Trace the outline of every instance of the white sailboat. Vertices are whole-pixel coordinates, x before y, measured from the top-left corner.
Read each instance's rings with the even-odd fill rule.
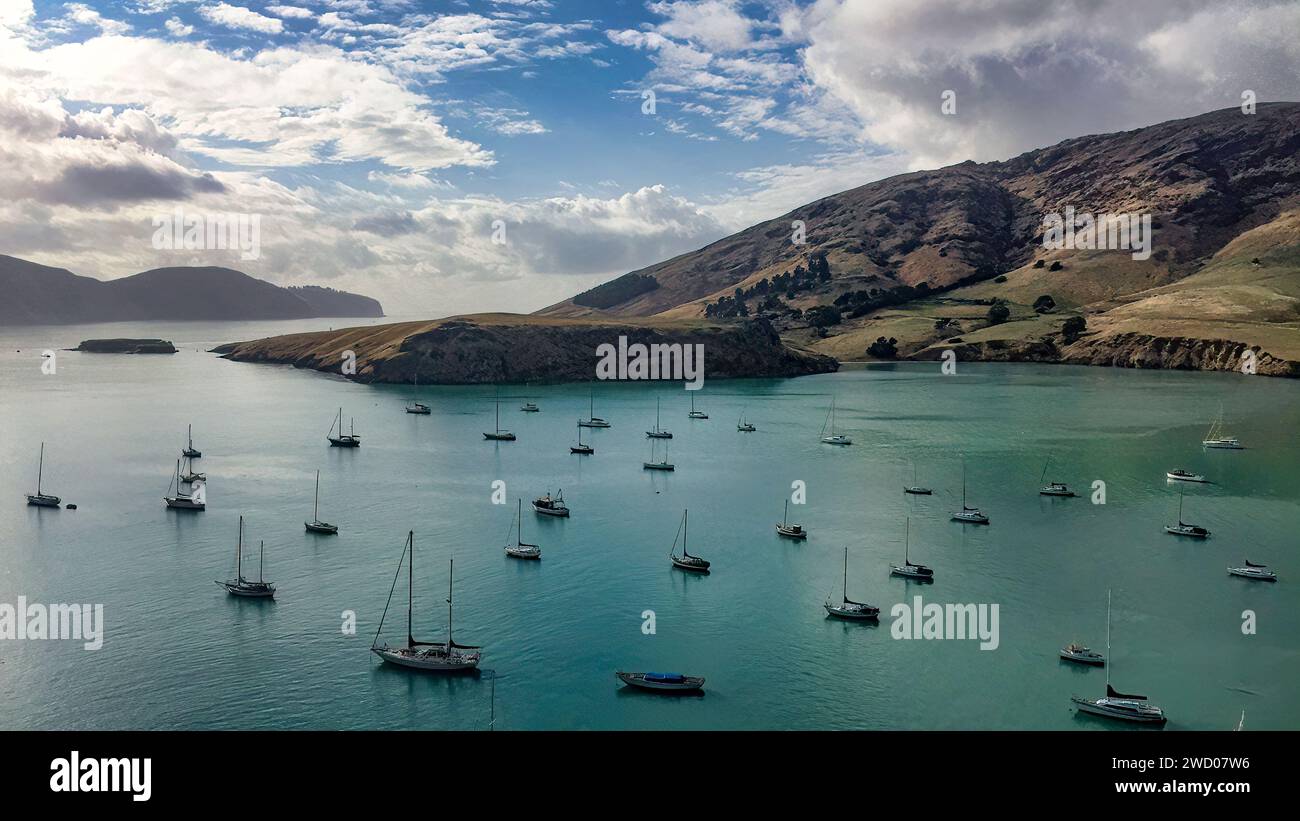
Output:
[[[237,571],[235,579],[215,582],[232,595],[250,598],[272,598],[276,591],[275,585],[264,581],[263,574],[264,548],[264,541],[260,543],[259,556],[259,575],[257,581],[247,580],[242,576],[242,539],[243,517],[241,516],[239,522],[239,537],[237,543]]]
[[[785,500],[785,511],[782,522],[776,524],[776,531],[781,536],[797,540],[802,540],[807,538],[807,531],[801,525],[788,522],[788,513],[789,499]]]
[[[665,445],[665,454],[662,461],[654,461],[655,457],[655,442],[652,440],[652,449],[650,461],[643,462],[643,469],[649,470],[670,471],[675,471],[675,465],[668,461],[667,445]]]
[[[342,429],[341,406],[328,434],[326,435],[331,447],[354,448],[359,447],[361,437],[355,434],[354,425],[354,418],[350,423],[350,432],[345,434]],[[337,435],[334,434],[337,427]]]
[[[319,506],[319,469],[316,473],[315,496],[313,518],[312,522],[305,522],[305,529],[310,532],[333,535],[338,533],[338,526],[319,520],[318,514]]]
[[[962,523],[981,524],[985,525],[989,524],[989,517],[975,507],[971,507],[966,504],[966,479],[965,462],[963,456],[962,467],[962,510],[953,514],[951,518]]]
[[[847,594],[847,558],[848,546],[844,550],[844,580],[842,594],[842,600],[839,604],[833,603],[828,599],[825,603],[824,607],[829,616],[846,620],[873,621],[878,620],[880,609],[872,605],[848,599]]]
[[[182,456],[189,459],[196,459],[202,456],[201,452],[194,448],[192,438],[192,425],[187,425],[187,447],[182,451]]]
[[[1075,497],[1076,495],[1066,484],[1054,481],[1052,481],[1041,486],[1039,492],[1040,495],[1056,497]],[[1041,482],[1045,479],[1050,462],[1050,456],[1045,462],[1040,481]]]
[[[184,482],[180,472],[180,462],[178,458],[173,482],[169,487],[169,492],[164,498],[166,506],[173,509],[202,511],[206,509],[204,484],[198,481],[192,485],[189,493],[182,492],[181,486]]]
[[[656,421],[653,431],[646,431],[646,436],[650,438],[661,439],[673,439],[673,433],[660,427],[660,402],[658,398],[656,400]]]
[[[509,543],[510,530],[507,534],[507,543],[504,548],[507,555],[514,558],[533,560],[538,560],[542,557],[539,545],[522,542],[522,501],[520,497],[517,514],[511,528],[516,533],[516,539],[513,545]]]
[[[707,414],[701,411],[696,411],[694,400],[695,392],[690,390],[691,405],[691,409],[688,414],[688,418],[695,419],[707,419],[709,418]]]
[[[413,378],[413,393],[412,402],[405,407],[405,412],[409,414],[422,415],[431,415],[431,407],[423,403],[418,400],[418,372]]]
[[[891,565],[891,575],[923,581],[934,581],[934,570],[927,566],[910,562],[910,518],[907,518],[905,526],[905,565]]]
[[[181,473],[181,481],[187,483],[192,483],[200,481],[206,481],[206,474],[193,470],[192,457],[185,457],[183,464],[184,466]]]
[[[400,666],[424,671],[439,672],[451,672],[476,668],[481,660],[481,647],[456,644],[452,635],[454,560],[450,560],[448,603],[448,636],[446,642],[417,641],[413,635],[412,617],[413,605],[413,530],[409,534],[402,558],[408,559],[408,613],[407,628],[408,638],[405,646],[392,647],[387,644],[377,645],[392,595],[392,589],[370,651],[384,661]],[[400,575],[401,560],[397,571]]]
[[[1228,567],[1227,572],[1232,575],[1249,579],[1273,582],[1277,581],[1277,575],[1264,564],[1258,564],[1245,560],[1244,566],[1236,567]]]
[[[42,442],[40,446],[40,455],[38,465],[38,481],[36,493],[27,495],[27,504],[31,506],[58,508],[61,503],[61,498],[57,496],[44,493],[42,489],[43,467],[43,459],[44,443]]]
[[[919,495],[932,495],[933,492],[931,488],[920,486],[917,482],[917,469],[914,461],[913,466],[913,472],[914,474],[912,486],[904,486],[904,491],[906,494]]]
[[[1140,723],[1164,724],[1167,720],[1163,710],[1159,707],[1148,702],[1146,697],[1142,695],[1120,693],[1114,690],[1110,683],[1113,656],[1110,663],[1106,665],[1106,696],[1098,698],[1086,698],[1072,695],[1071,700],[1080,711],[1104,717]],[[1108,589],[1107,632],[1107,656],[1111,656],[1110,649],[1111,594]]]
[[[1185,523],[1182,519],[1184,496],[1180,488],[1179,499],[1179,509],[1177,525],[1166,525],[1164,528],[1166,532],[1175,535],[1197,538],[1206,538],[1211,534],[1206,528],[1199,526]]]
[[[594,448],[588,444],[582,443],[582,424],[580,420],[577,425],[578,442],[576,446],[571,446],[570,450],[572,454],[589,455],[594,454]]]
[[[1218,415],[1211,425],[1202,442],[1203,447],[1214,449],[1244,449],[1244,447],[1236,437],[1228,436],[1225,431],[1223,417],[1223,407],[1221,402]]]
[[[483,432],[484,440],[497,441],[515,441],[517,437],[513,432],[502,430],[499,426],[499,410],[500,404],[498,395],[496,402],[495,415],[495,425],[493,433]]]
[[[612,426],[607,420],[594,416],[594,388],[591,393],[589,411],[589,418],[585,420],[579,420],[578,424],[583,427],[596,428],[608,428]]]
[[[682,551],[680,557],[676,552],[677,540],[676,536],[670,553],[670,559],[673,566],[689,572],[709,574],[711,563],[703,558],[689,554],[687,547],[688,510],[684,510],[683,520],[679,528],[678,536],[680,536]]]
[[[852,445],[851,438],[843,434],[836,434],[835,429],[836,404],[833,396],[827,421],[823,426],[821,440],[822,443],[837,445]],[[829,426],[829,434],[826,433]]]
[[[737,427],[737,432],[756,432],[756,426],[746,420],[743,412],[738,420]]]

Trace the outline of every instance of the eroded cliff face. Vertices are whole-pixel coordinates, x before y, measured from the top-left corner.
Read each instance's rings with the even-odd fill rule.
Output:
[[[356,354],[356,381],[380,383],[472,384],[511,382],[569,382],[595,379],[600,345],[618,345],[621,336],[630,344],[699,344],[704,346],[704,378],[790,377],[837,370],[837,360],[786,345],[772,327],[762,320],[726,324],[589,321],[487,315],[454,318],[426,323],[411,323],[282,336],[220,346],[213,351],[235,361],[286,364],[338,374],[346,351]]]

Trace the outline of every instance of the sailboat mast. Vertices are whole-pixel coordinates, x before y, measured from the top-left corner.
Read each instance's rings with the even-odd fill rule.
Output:
[[[910,564],[910,517],[907,517],[905,524],[905,564]]]
[[[414,643],[412,625],[413,593],[413,530],[408,532],[408,649],[414,649]]]
[[[449,590],[447,602],[448,604],[448,638],[447,649],[449,653],[453,645],[452,630],[452,616],[453,612],[452,601],[453,597],[452,593],[454,574],[454,558],[449,560]]]
[[[842,597],[845,602],[847,602],[847,545],[844,551],[844,567],[843,582]]]
[[[1107,695],[1109,695],[1110,687],[1110,675],[1113,659],[1111,652],[1111,590],[1108,589],[1107,629],[1107,635],[1106,672]]]
[[[38,496],[42,494],[41,488],[41,484],[43,473],[43,451],[44,445],[42,441],[40,448],[40,457],[38,465],[38,481],[37,494]]]
[[[788,519],[788,509],[789,501],[787,498],[785,501],[785,512],[783,516],[783,526],[787,525]]]
[[[683,556],[688,555],[687,549],[688,527],[688,509],[684,509],[683,528]]]
[[[263,582],[264,577],[263,573],[264,559],[264,540],[260,540],[259,547],[259,583]]]
[[[517,546],[522,546],[522,500],[521,496],[518,500],[516,528],[517,542]]]
[[[316,486],[315,495],[314,512],[313,517],[314,521],[319,521],[318,514],[319,486],[319,470],[316,471]]]
[[[237,544],[237,579],[242,582],[242,532],[243,518],[241,515],[239,522],[239,534]]]

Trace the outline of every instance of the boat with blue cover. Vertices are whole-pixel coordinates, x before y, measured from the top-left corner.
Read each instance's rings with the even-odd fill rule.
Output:
[[[680,673],[634,672],[616,671],[617,678],[627,685],[644,689],[658,691],[678,692],[701,691],[705,680],[703,677],[685,675]]]

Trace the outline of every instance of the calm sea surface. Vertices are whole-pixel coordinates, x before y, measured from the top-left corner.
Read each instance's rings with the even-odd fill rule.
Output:
[[[710,420],[688,420],[689,396],[680,386],[598,383],[595,410],[614,427],[584,432],[596,455],[570,456],[577,418],[587,413],[590,385],[500,386],[502,423],[519,441],[491,444],[495,388],[422,387],[430,417],[403,413],[411,388],[370,387],[287,367],[229,363],[203,351],[218,343],[329,325],[307,322],[0,328],[0,601],[103,603],[106,638],[96,653],[73,641],[0,641],[0,728],[487,728],[492,705],[489,675],[442,677],[386,667],[368,652],[409,530],[416,531],[416,636],[445,636],[448,559],[455,556],[456,640],[484,646],[483,668],[494,672],[497,728],[1115,728],[1070,710],[1070,694],[1102,695],[1106,672],[1058,662],[1057,648],[1074,639],[1104,650],[1107,587],[1114,589],[1112,676],[1118,690],[1146,693],[1170,715],[1169,729],[1231,729],[1245,709],[1247,729],[1300,728],[1300,558],[1300,383],[1263,377],[1053,366],[960,364],[957,376],[940,376],[937,364],[910,364],[787,380],[709,381],[695,399]],[[888,608],[919,595],[927,602],[999,604],[1000,647],[982,652],[975,641],[894,640]],[[190,422],[209,482],[206,513],[166,511],[162,501]],[[55,376],[40,373],[40,351],[103,336],[162,336],[183,349],[177,356],[106,356],[59,351]],[[280,586],[275,602],[232,599],[212,582],[232,575],[239,515],[254,576],[258,541],[266,542],[266,577]],[[708,678],[705,698],[666,698],[622,689],[615,669],[684,671]],[[1185,518],[1214,532],[1203,544],[1166,535],[1161,526],[1177,517],[1178,492],[1163,475],[1177,465],[1208,474],[1214,484],[1186,487]],[[844,545],[849,547],[849,596],[884,608],[879,627],[827,620],[821,604],[840,591]],[[691,577],[671,568],[667,557],[685,507],[690,509],[690,547],[714,563],[710,577]],[[888,577],[910,516],[912,558],[935,567],[937,582],[927,587]],[[812,534],[804,544],[778,539],[773,529],[794,481],[806,482],[807,503],[791,512]],[[519,496],[525,500],[524,538],[543,547],[540,564],[507,559],[502,551]],[[676,473],[644,472],[657,398]],[[1248,451],[1202,451],[1199,442],[1220,406]],[[46,442],[45,487],[79,510],[30,509],[40,441]],[[339,405],[364,439],[356,451],[327,448],[326,432]],[[970,501],[992,516],[987,528],[947,520],[960,503],[963,453]],[[549,520],[527,510],[532,497],[561,488],[573,518]],[[341,525],[337,538],[306,534],[316,469],[321,471],[321,518]],[[1224,573],[1247,557],[1275,568],[1279,584],[1252,583]],[[818,443],[832,395],[852,448]],[[1049,478],[1070,483],[1081,498],[1052,500],[1036,494],[1049,455]],[[401,640],[406,600],[397,594],[383,635]],[[902,495],[915,467],[934,497]],[[492,504],[493,481],[506,482],[507,505]],[[1258,633],[1242,635],[1245,610],[1254,611]],[[1095,480],[1105,482],[1106,504],[1089,500]],[[356,634],[344,634],[343,611],[356,612]],[[654,635],[641,632],[645,610],[654,611]],[[736,432],[742,410],[758,432]]]

